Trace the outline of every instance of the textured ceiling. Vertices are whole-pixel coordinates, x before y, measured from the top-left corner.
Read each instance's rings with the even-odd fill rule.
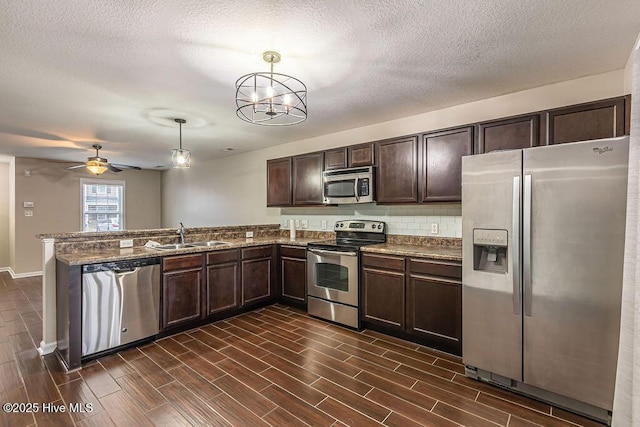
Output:
[[[139,0],[133,1],[3,0],[0,7],[0,154],[81,161],[91,154],[90,145],[98,141],[106,148],[100,153],[111,161],[149,167],[170,165],[170,150],[178,145],[178,129],[151,120],[158,110],[168,109],[205,119],[204,127],[183,129],[183,146],[192,150],[195,159],[206,159],[224,156],[226,146],[242,152],[553,83],[623,68],[640,29],[640,0],[583,0],[471,1],[467,0],[379,1],[247,1]],[[294,75],[308,86],[309,120],[293,127],[272,128],[248,124],[235,117],[235,80],[248,72],[268,70],[261,52],[276,49],[284,58],[274,71]]]

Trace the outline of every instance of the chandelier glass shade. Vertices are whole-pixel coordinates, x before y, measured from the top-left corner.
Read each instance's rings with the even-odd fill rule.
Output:
[[[101,160],[89,160],[86,164],[86,168],[93,174],[97,176],[98,175],[100,175],[108,170],[108,169]]]
[[[263,58],[270,66],[270,72],[258,72],[247,74],[239,78],[236,83],[236,114],[243,120],[255,124],[269,126],[283,126],[301,123],[307,118],[307,88],[300,80],[288,75],[273,72],[273,66],[281,60],[280,54],[272,51],[263,52]]]
[[[180,132],[180,137],[179,148],[172,150],[172,160],[173,168],[191,168],[191,161],[190,159],[191,155],[190,150],[184,149],[182,147],[182,133],[181,129],[183,124],[187,121],[183,119],[173,119],[179,124]]]

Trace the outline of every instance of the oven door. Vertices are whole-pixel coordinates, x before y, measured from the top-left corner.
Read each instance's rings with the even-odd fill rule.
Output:
[[[324,299],[329,301],[342,303],[358,307],[358,257],[356,252],[345,252],[313,248],[307,249],[307,287],[308,295]]]

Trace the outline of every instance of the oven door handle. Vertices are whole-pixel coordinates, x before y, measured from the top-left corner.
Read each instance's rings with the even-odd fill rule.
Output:
[[[323,254],[327,255],[348,256],[357,256],[357,252],[348,252],[334,251],[318,249],[308,249],[309,251],[310,252],[321,255]]]

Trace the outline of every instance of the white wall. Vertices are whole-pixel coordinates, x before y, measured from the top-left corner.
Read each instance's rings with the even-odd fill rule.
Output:
[[[162,220],[164,228],[174,226],[181,221],[188,226],[202,226],[277,223],[282,224],[281,208],[266,208],[266,160],[291,155],[460,125],[612,97],[624,95],[624,69],[607,73],[559,83],[381,123],[339,132],[219,159],[198,162],[196,157],[191,169],[164,171],[162,175]],[[413,217],[431,216],[430,210],[438,205],[413,207]],[[392,210],[374,212],[379,216],[405,216]],[[285,216],[296,215],[294,207],[285,210]],[[338,216],[344,213],[347,218],[357,214],[339,211]],[[300,216],[309,215],[309,209],[299,211]],[[312,214],[322,214],[324,208],[318,208]],[[444,217],[457,216],[446,213]]]
[[[10,220],[9,215],[10,211],[9,207],[10,203],[9,162],[0,159],[0,270],[10,267]]]

